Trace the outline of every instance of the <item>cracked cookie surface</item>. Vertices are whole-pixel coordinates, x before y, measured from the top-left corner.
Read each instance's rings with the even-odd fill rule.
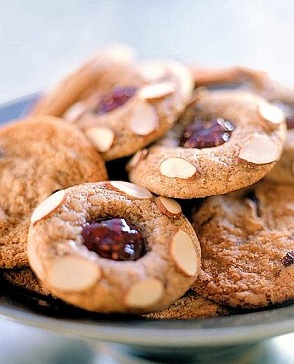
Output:
[[[206,199],[203,204],[193,216],[193,225],[200,241],[202,254],[202,271],[192,287],[200,294],[217,302],[235,307],[252,308],[264,307],[294,299],[294,246],[293,242],[294,230],[294,189],[292,185],[282,185],[263,180],[252,186],[223,196],[213,196]]]

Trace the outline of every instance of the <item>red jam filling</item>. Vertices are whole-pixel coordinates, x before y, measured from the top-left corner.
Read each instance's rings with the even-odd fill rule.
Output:
[[[234,125],[230,121],[219,118],[213,118],[215,119],[207,120],[195,119],[186,129],[183,133],[180,139],[180,146],[186,148],[205,148],[218,146],[225,143],[229,140],[234,129]]]
[[[283,257],[282,261],[281,261],[284,266],[286,267],[291,265],[294,264],[294,251],[289,251],[289,253],[288,251],[284,257]]]
[[[83,242],[88,249],[95,252],[101,257],[118,261],[134,261],[142,257],[146,252],[146,243],[141,233],[137,230],[136,226],[122,218],[110,218],[104,220],[87,223],[83,228],[82,232]]]
[[[134,96],[137,90],[137,88],[133,87],[122,87],[118,86],[113,88],[111,92],[103,97],[100,101],[97,107],[94,111],[100,114],[102,114],[110,112],[123,105]]]

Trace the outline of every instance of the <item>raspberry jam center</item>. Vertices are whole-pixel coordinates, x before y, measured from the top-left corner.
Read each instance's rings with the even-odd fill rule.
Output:
[[[87,223],[83,228],[82,232],[83,242],[88,249],[95,252],[101,257],[118,261],[133,261],[142,257],[146,252],[146,243],[141,233],[137,230],[136,226],[122,218],[110,218],[104,220]]]
[[[133,87],[122,87],[118,86],[113,88],[111,92],[103,97],[100,101],[95,112],[102,114],[107,113],[123,105],[130,99],[134,96],[137,90],[137,88]]]
[[[186,148],[203,148],[214,147],[223,144],[229,140],[232,133],[234,129],[234,125],[229,121],[222,118],[216,118],[209,120],[195,119],[186,129],[183,133],[180,139],[180,146]]]

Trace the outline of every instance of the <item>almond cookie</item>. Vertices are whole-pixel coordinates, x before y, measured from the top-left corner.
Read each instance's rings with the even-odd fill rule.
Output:
[[[286,140],[281,157],[274,167],[265,177],[281,183],[294,183],[294,95],[294,89],[274,80],[265,72],[241,66],[237,66],[226,68],[217,68],[215,69],[192,66],[191,70],[194,76],[196,86],[216,87],[220,86],[225,87],[233,87],[233,85],[243,88],[246,88],[270,101],[275,105],[282,109],[285,115],[288,129]]]
[[[169,197],[182,198],[193,198],[226,193],[250,185],[259,180],[272,169],[281,154],[286,132],[286,127],[284,115],[281,110],[260,97],[248,92],[238,91],[199,91],[176,126],[163,138],[149,148],[136,153],[127,166],[130,180],[147,188],[154,193]]]
[[[71,125],[66,124],[58,118],[40,115],[8,124],[0,129],[0,184],[1,188],[0,199],[0,268],[10,268],[27,266],[28,262],[26,249],[27,235],[30,222],[30,216],[34,208],[44,199],[56,191],[79,183],[106,180],[107,174],[103,159],[79,130]]]
[[[145,317],[149,319],[189,319],[204,318],[226,316],[230,314],[229,309],[214,302],[206,299],[199,295],[193,290],[189,290],[184,296],[178,299],[165,309],[149,313]]]
[[[196,279],[200,268],[200,252],[198,239],[191,225],[183,215],[180,206],[176,201],[162,197],[155,197],[146,189],[124,181],[105,182],[84,184],[59,191],[40,204],[32,214],[28,240],[28,254],[31,267],[42,283],[53,295],[86,310],[101,312],[144,313],[164,308],[183,295]]]
[[[184,109],[191,97],[194,85],[192,75],[187,67],[175,61],[165,60],[138,62],[125,62],[125,57],[118,57],[114,48],[111,53],[111,57],[103,52],[96,57],[94,61],[90,61],[59,84],[55,90],[36,106],[35,112],[50,112],[54,109],[53,114],[57,114],[81,128],[89,139],[107,161],[131,155],[165,134],[170,129]],[[71,93],[73,83],[80,91],[73,93],[75,97],[71,97],[70,102],[62,102],[63,108],[59,107],[56,113],[55,100],[69,101],[67,88]],[[97,75],[90,77],[91,82],[80,82],[80,78],[85,78],[85,73],[90,76],[93,69],[97,71]],[[115,59],[107,63],[106,59]],[[41,107],[45,103],[47,107]],[[107,65],[108,69],[102,67]]]
[[[252,308],[259,308],[282,303],[294,298],[294,185],[283,185],[263,180],[252,186],[226,195],[208,197],[193,217],[193,225],[200,241],[202,254],[202,271],[192,287],[201,295],[217,302],[235,307]]]

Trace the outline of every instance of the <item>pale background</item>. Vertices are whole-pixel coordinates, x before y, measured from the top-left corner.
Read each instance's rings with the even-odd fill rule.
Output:
[[[140,58],[171,57],[185,62],[202,64],[208,66],[225,66],[240,64],[268,70],[275,78],[294,85],[294,0],[184,0],[180,1],[154,0],[121,1],[59,0],[44,1],[38,0],[0,0],[0,102],[50,87],[61,77],[73,69],[102,46],[115,42],[124,42],[136,49]],[[87,345],[74,339],[60,336],[0,319],[0,363],[13,364],[38,363],[48,364],[93,362],[93,353]],[[288,335],[275,342],[282,344],[284,356],[288,353],[290,361],[294,356],[293,349],[294,335]],[[101,363],[114,363],[103,359]]]

